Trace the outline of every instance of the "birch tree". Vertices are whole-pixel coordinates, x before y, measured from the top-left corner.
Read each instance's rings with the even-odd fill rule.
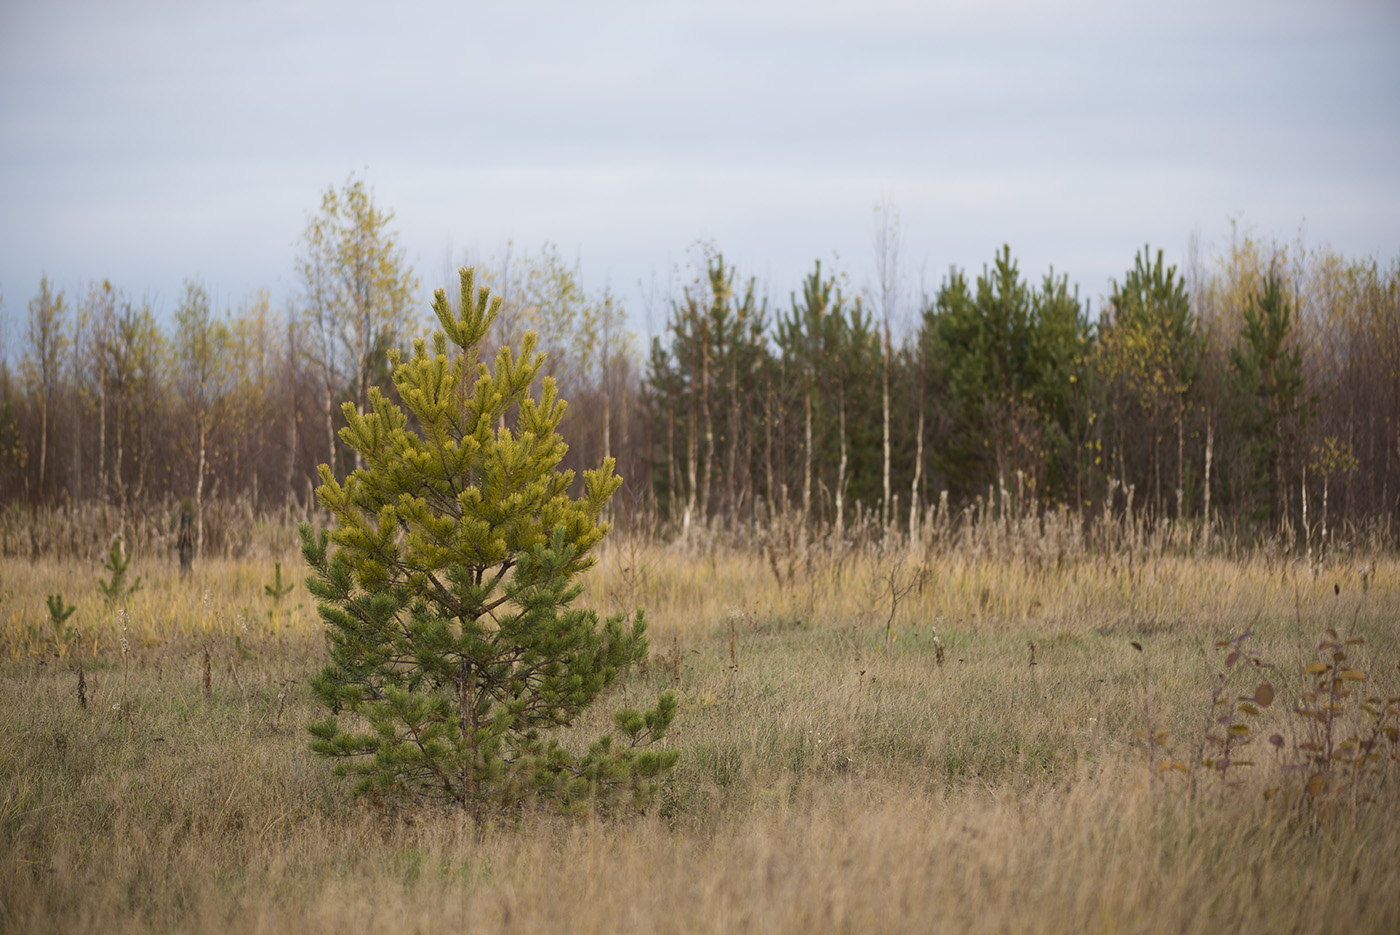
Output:
[[[205,480],[208,473],[208,452],[210,431],[223,395],[222,390],[228,370],[229,328],[212,314],[207,291],[201,283],[187,280],[184,296],[176,311],[174,344],[177,386],[185,406],[193,460],[195,539],[195,556],[202,555],[204,546],[204,520]]]
[[[308,217],[296,266],[301,285],[301,302],[313,362],[321,374],[322,404],[329,461],[334,468],[337,446],[334,422],[342,399],[350,399],[364,412],[377,357],[387,362],[386,352],[406,335],[418,282],[391,226],[395,212],[378,207],[366,182],[351,175],[339,190],[331,186],[322,195],[320,211]],[[351,451],[351,468],[358,466],[359,453]]]
[[[67,312],[66,298],[61,290],[54,294],[46,277],[42,277],[39,294],[29,303],[28,333],[30,353],[25,365],[25,374],[32,387],[40,417],[40,434],[37,469],[37,489],[42,497],[48,486],[48,457],[51,422],[54,414],[63,354],[67,344],[64,322]]]

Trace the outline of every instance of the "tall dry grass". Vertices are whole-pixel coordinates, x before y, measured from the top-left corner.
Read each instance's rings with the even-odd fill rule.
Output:
[[[651,659],[576,727],[583,738],[605,725],[610,710],[674,687],[683,705],[669,742],[682,751],[682,763],[647,816],[569,820],[531,810],[480,828],[453,812],[389,813],[357,800],[309,750],[304,725],[319,714],[305,684],[322,660],[321,632],[301,586],[268,618],[272,559],[207,561],[182,581],[172,564],[136,557],[145,584],[121,614],[101,607],[97,563],[0,562],[0,631],[8,660],[0,664],[0,929],[15,931],[326,931],[380,926],[405,931],[1106,931],[1375,932],[1400,930],[1395,868],[1400,865],[1400,774],[1392,762],[1358,789],[1309,797],[1295,748],[1304,725],[1288,708],[1308,684],[1300,673],[1328,626],[1368,640],[1352,649],[1373,693],[1400,695],[1400,561],[1382,554],[1309,566],[1271,554],[1189,557],[1168,548],[1055,550],[1046,538],[901,549],[823,546],[757,551],[612,540],[589,575],[587,600],[604,611],[645,605],[652,625]],[[1255,733],[1287,736],[1282,752],[1257,740],[1248,765],[1219,774],[1196,765],[1221,674],[1240,693],[1268,677],[1280,698],[1259,716]],[[59,590],[80,609],[70,621],[82,636],[63,648],[43,633],[44,596]],[[1228,668],[1214,642],[1244,632],[1275,670]],[[1145,734],[1167,731],[1153,758],[1192,764],[1187,773],[1152,771]],[[76,694],[81,663],[87,708]]]

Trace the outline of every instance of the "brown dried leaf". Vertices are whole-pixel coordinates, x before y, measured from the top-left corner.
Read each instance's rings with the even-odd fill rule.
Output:
[[[1325,774],[1319,773],[1314,773],[1309,777],[1306,787],[1308,794],[1315,799],[1324,789],[1326,782]]]
[[[1274,699],[1275,695],[1274,689],[1270,683],[1265,682],[1259,685],[1255,693],[1254,699],[1261,707],[1269,707]]]
[[[1344,670],[1340,674],[1340,678],[1349,681],[1365,681],[1367,677],[1366,673],[1360,669],[1353,668]]]
[[[1284,738],[1279,734],[1270,735],[1269,743],[1278,748],[1282,748],[1284,744]]]

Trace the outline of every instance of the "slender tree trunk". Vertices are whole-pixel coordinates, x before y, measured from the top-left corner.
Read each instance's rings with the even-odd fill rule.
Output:
[[[1184,404],[1179,399],[1177,410],[1177,471],[1176,494],[1176,515],[1178,523],[1184,521]]]
[[[847,454],[846,421],[844,386],[839,390],[839,456],[838,471],[835,495],[835,506],[836,538],[838,542],[844,540],[844,496],[846,484]]]
[[[1283,421],[1282,414],[1275,412],[1275,423],[1276,448],[1275,457],[1275,489],[1276,495],[1275,504],[1278,511],[1278,515],[1281,532],[1287,523],[1287,496],[1285,478],[1285,461]]]
[[[88,424],[83,408],[84,394],[82,388],[84,382],[80,356],[83,345],[82,328],[83,323],[81,315],[74,325],[72,345],[73,354],[72,358],[73,378],[69,395],[70,405],[71,425],[75,427]],[[69,432],[71,446],[70,481],[70,495],[74,504],[81,502],[83,490],[82,481],[82,432],[75,429]]]
[[[709,365],[710,349],[707,333],[702,345],[701,374],[701,413],[705,442],[704,461],[702,468],[699,509],[700,519],[707,522],[709,516],[709,505],[712,482],[712,472],[715,448],[713,426],[709,401]]]
[[[698,507],[697,506],[699,488],[697,474],[698,446],[698,427],[695,395],[692,389],[690,396],[689,423],[687,427],[687,474],[688,484],[687,503],[684,516],[683,531],[688,533]]]
[[[137,421],[134,443],[134,450],[137,466],[137,482],[133,499],[139,502],[145,499],[145,483],[150,460],[147,455],[150,449],[149,434],[153,419],[144,417],[144,413],[155,413],[155,403],[148,397],[142,401],[139,411],[143,416]]]
[[[813,425],[812,402],[812,389],[809,384],[805,397],[805,441],[804,478],[802,500],[802,518],[805,525],[810,515],[813,474]]]
[[[124,512],[125,503],[124,494],[124,480],[123,475],[125,431],[125,407],[119,396],[117,403],[115,416],[116,426],[113,476],[119,502]]]
[[[893,504],[891,497],[891,461],[889,364],[890,352],[890,339],[888,319],[886,319],[884,338],[884,355],[882,367],[883,444],[883,497],[881,509],[881,524],[887,534],[894,521]]]
[[[918,537],[919,498],[918,493],[922,473],[923,459],[924,415],[923,404],[921,398],[918,417],[916,435],[916,451],[914,477],[911,486],[911,494],[909,516],[909,540],[911,547]]]
[[[1308,524],[1308,509],[1306,479],[1306,464],[1302,470],[1302,477],[1300,485],[1301,507],[1301,523],[1305,541],[1305,555],[1307,563],[1311,567],[1312,554],[1310,532]]]
[[[203,410],[199,413],[197,474],[195,489],[195,555],[201,558],[203,554],[204,533],[203,518],[203,500],[204,480],[206,469],[206,448],[207,430]]]
[[[602,433],[603,456],[605,460],[611,456],[611,386],[610,375],[612,362],[610,345],[611,331],[609,321],[605,313],[602,331],[602,345],[600,361],[599,384],[603,396]]]
[[[737,349],[731,346],[729,385],[730,405],[728,433],[730,437],[728,447],[725,509],[728,513],[730,523],[737,520],[737,508],[736,491],[738,467],[739,429],[740,416],[737,380]]]
[[[766,490],[765,495],[771,511],[776,503],[773,458],[774,414],[775,409],[772,388],[768,386],[765,393],[765,480]]]
[[[1152,405],[1152,447],[1153,469],[1153,487],[1151,508],[1155,515],[1153,519],[1160,519],[1162,515],[1162,501],[1160,459],[1161,437],[1158,426],[1157,407],[1155,401]]]
[[[82,432],[72,430],[71,435],[71,484],[70,488],[72,499],[75,504],[81,502],[83,490],[82,483],[82,445],[81,440]],[[74,414],[73,425],[81,425],[85,422],[81,408],[82,395],[75,385],[72,397],[73,401],[72,406]]]
[[[368,389],[370,378],[370,360],[372,344],[372,311],[370,303],[368,277],[357,263],[354,287],[357,301],[360,311],[357,317],[357,394],[356,405],[363,414],[368,408]],[[350,471],[358,470],[362,464],[359,450],[352,447]],[[360,229],[360,251],[363,258],[365,248],[363,240],[367,232]]]
[[[106,441],[106,406],[105,373],[100,371],[99,376],[98,402],[99,424],[98,453],[98,469],[99,495],[105,502],[108,498],[108,484],[105,439]]]
[[[1326,551],[1327,530],[1328,522],[1328,492],[1329,478],[1328,474],[1324,472],[1324,480],[1322,506],[1322,517],[1319,552],[1324,555]]]
[[[332,402],[333,398],[329,372],[327,373],[323,382],[323,410],[327,443],[327,463],[333,476],[336,474],[336,440],[334,427],[333,408]]]
[[[38,482],[38,489],[42,498],[45,487],[47,445],[49,407],[48,400],[48,394],[45,387],[41,387],[40,393],[41,401],[41,431]]]
[[[1211,477],[1213,446],[1213,425],[1212,416],[1208,409],[1207,414],[1207,432],[1204,469],[1204,502],[1203,506],[1205,545],[1209,548],[1211,533]]]
[[[288,440],[285,479],[285,495],[284,502],[289,504],[295,495],[294,484],[299,440],[298,436],[300,416],[298,403],[296,370],[297,351],[292,323],[289,317],[288,324]]]
[[[675,430],[676,424],[674,402],[668,393],[667,406],[667,471],[668,489],[671,501],[670,506],[673,511],[679,504],[681,500],[680,480],[678,471],[675,444]],[[687,511],[685,520],[688,526],[689,515]]]

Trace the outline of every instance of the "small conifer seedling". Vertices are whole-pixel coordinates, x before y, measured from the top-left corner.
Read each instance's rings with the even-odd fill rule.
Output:
[[[130,596],[140,590],[142,582],[139,576],[129,585],[126,580],[132,555],[126,549],[122,539],[119,535],[113,542],[103,566],[111,575],[110,579],[99,579],[98,585],[109,608],[122,604]]]
[[[269,622],[276,626],[279,619],[279,610],[282,599],[294,589],[295,585],[291,582],[284,582],[282,572],[281,561],[276,561],[275,566],[275,574],[273,583],[264,586],[264,590],[271,603],[267,615]]]
[[[54,646],[60,657],[64,655],[76,635],[74,629],[66,624],[68,620],[76,610],[76,606],[67,604],[61,593],[47,595],[47,605],[51,630],[51,638]]]
[[[438,800],[468,809],[479,818],[538,796],[569,807],[608,802],[607,792],[628,792],[645,803],[678,755],[650,746],[663,736],[677,709],[674,696],[664,693],[648,711],[621,710],[613,717],[622,742],[603,735],[582,752],[562,744],[555,731],[570,724],[646,650],[643,614],[599,620],[595,612],[571,606],[582,590],[576,580],[607,530],[599,515],[619,484],[611,460],[584,475],[582,497],[569,496],[573,473],[557,470],[567,447],[556,431],[564,411],[551,378],[544,379],[538,399],[531,390],[543,363],[533,332],[524,336],[519,357],[502,347],[493,370],[478,360],[479,347],[501,304],[462,270],[460,315],[439,289],[433,307],[442,328],[429,347],[420,339],[408,358],[392,355],[394,386],[408,413],[372,387],[368,412],[346,405],[341,439],[358,453],[361,466],[340,483],[323,464],[318,497],[334,519],[334,529],[317,533],[302,525],[303,552],[312,572],[306,583],[326,624],[330,662],[311,684],[331,716],[310,726],[316,752],[339,760],[339,771],[359,776],[358,792],[382,795],[396,792],[410,801]]]

